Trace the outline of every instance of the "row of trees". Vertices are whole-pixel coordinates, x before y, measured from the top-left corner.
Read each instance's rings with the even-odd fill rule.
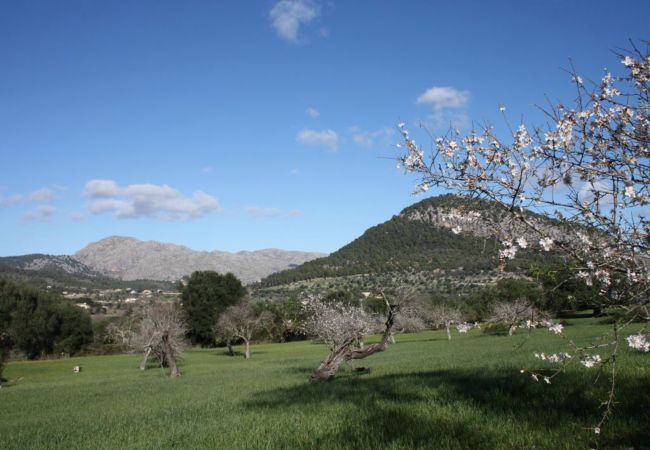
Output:
[[[162,367],[169,368],[171,377],[180,376],[177,360],[186,343],[205,346],[225,344],[233,356],[232,344],[240,342],[244,344],[244,357],[251,358],[251,342],[257,338],[283,341],[316,336],[324,340],[319,322],[327,321],[314,313],[315,300],[310,300],[311,310],[295,298],[273,302],[252,302],[241,283],[234,275],[206,271],[193,273],[182,288],[182,303],[168,302],[153,302],[132,310],[119,320],[111,322],[106,328],[107,342],[123,350],[142,353],[141,369],[145,369],[152,355]],[[93,340],[88,314],[71,304],[50,294],[3,282],[5,317],[1,337],[2,361],[7,359],[12,348],[21,348],[29,358],[60,351],[72,354],[86,346]],[[392,311],[391,326],[386,337],[392,344],[395,333],[421,330],[428,327],[445,328],[450,339],[452,326],[460,326],[468,320],[477,320],[477,315],[452,304],[432,304],[425,297],[409,294],[407,301],[400,300],[400,313]],[[346,311],[364,323],[365,331],[386,333],[387,307],[384,297],[371,297],[363,300],[348,291],[333,291],[318,301],[323,305],[320,311],[330,310],[329,323]],[[524,297],[534,298],[539,292],[538,285],[519,280],[502,280],[497,286],[490,288],[483,303],[489,304],[491,317],[501,317],[496,312],[494,298],[503,297],[510,303]],[[501,320],[512,323],[515,330],[517,320],[503,316]],[[47,320],[55,325],[48,334]],[[14,328],[7,324],[10,317]],[[485,310],[480,319],[487,318]],[[508,309],[504,303],[500,310]],[[537,305],[531,304],[529,310]]]

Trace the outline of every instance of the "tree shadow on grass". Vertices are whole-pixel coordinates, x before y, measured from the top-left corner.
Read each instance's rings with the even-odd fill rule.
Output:
[[[219,357],[219,358],[223,357],[232,358],[242,358],[246,355],[244,351],[237,350],[233,350],[232,354],[226,350],[222,350],[224,351],[220,351],[212,353],[212,356]],[[257,355],[263,355],[269,353],[265,351],[257,351],[252,348],[251,353],[252,359]]]
[[[567,447],[648,448],[650,441],[650,431],[647,426],[650,421],[650,380],[619,375],[616,407],[614,415],[599,437],[587,428],[597,425],[600,415],[600,404],[606,396],[606,376],[594,385],[593,378],[584,373],[565,373],[551,386],[534,382],[528,377],[512,371],[486,369],[481,371],[463,370],[432,371],[369,377],[344,376],[331,382],[314,385],[306,384],[260,392],[251,400],[244,403],[245,408],[277,409],[281,411],[305,409],[307,413],[341,407],[341,425],[336,433],[314,438],[310,445],[325,448],[349,447],[364,448],[388,447],[397,448],[496,448],[526,447],[549,448],[561,441]],[[512,424],[521,424],[522,429],[533,430],[537,437],[513,436]],[[553,445],[546,437],[551,435],[555,440]]]

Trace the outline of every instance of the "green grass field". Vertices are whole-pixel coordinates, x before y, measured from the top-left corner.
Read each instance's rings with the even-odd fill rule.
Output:
[[[358,363],[373,368],[370,374],[360,374],[345,370],[332,382],[310,386],[306,379],[327,352],[324,346],[306,342],[254,346],[252,361],[226,356],[223,349],[194,350],[186,352],[181,367],[183,378],[168,380],[159,368],[139,372],[137,355],[90,357],[48,361],[10,363],[4,375],[10,380],[0,391],[0,449],[103,449],[220,448],[247,449],[354,448],[358,449],[461,448],[650,448],[650,384],[649,355],[621,350],[615,415],[599,436],[587,429],[599,422],[600,404],[608,390],[608,374],[575,367],[549,385],[535,382],[519,372],[520,367],[544,366],[532,356],[534,351],[558,351],[561,340],[544,329],[508,337],[486,335],[476,330],[448,341],[442,332],[425,332],[398,336],[396,346]],[[600,334],[608,328],[589,319],[573,319],[565,334],[581,341]],[[83,372],[73,375],[72,366],[82,364]]]

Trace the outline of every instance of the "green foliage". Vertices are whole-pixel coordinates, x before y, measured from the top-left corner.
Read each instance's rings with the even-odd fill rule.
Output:
[[[258,302],[255,305],[258,314],[265,310],[271,312],[274,318],[273,330],[271,330],[271,338],[278,341],[283,342],[306,339],[303,326],[306,319],[306,313],[304,307],[296,297],[290,297],[283,300]]]
[[[491,335],[507,336],[511,327],[507,324],[502,322],[495,322],[493,323],[487,323],[482,326],[483,333]]]
[[[518,299],[523,298],[530,300],[535,306],[541,309],[545,309],[544,294],[542,286],[538,283],[530,280],[519,278],[505,278],[498,281],[493,285],[485,287],[471,294],[461,297],[448,299],[447,301],[450,305],[460,309],[469,320],[474,321],[485,321],[489,316],[493,305],[498,302],[512,302]]]
[[[378,274],[392,272],[413,272],[455,269],[461,267],[464,274],[474,274],[492,269],[497,266],[498,245],[495,239],[478,237],[468,233],[455,234],[447,228],[435,226],[425,221],[411,220],[407,218],[411,213],[426,211],[431,208],[468,208],[472,211],[477,211],[486,216],[498,214],[494,206],[486,202],[470,200],[451,195],[445,195],[426,199],[407,208],[386,222],[368,229],[362,236],[328,256],[307,262],[296,268],[279,272],[266,277],[261,283],[262,287],[276,286],[303,280],[326,277],[339,277],[366,273]],[[520,251],[516,259],[508,264],[507,271],[523,271],[534,261],[546,261],[554,257],[529,251]]]
[[[254,360],[227,357],[222,349],[194,349],[184,354],[183,378],[171,381],[158,370],[138,371],[139,355],[119,355],[9,364],[5,372],[10,384],[0,390],[0,449],[21,449],[213,449],[518,449],[647,448],[650,441],[650,385],[646,355],[621,346],[617,356],[617,392],[613,415],[597,436],[590,428],[598,422],[609,387],[609,377],[596,369],[586,370],[576,361],[549,386],[519,373],[521,367],[548,366],[533,357],[533,352],[558,353],[565,341],[542,328],[511,337],[487,336],[477,329],[448,341],[444,330],[398,335],[396,344],[362,362],[373,370],[362,375],[344,368],[333,382],[316,385],[307,384],[308,375],[329,352],[325,346],[308,341],[259,345]],[[564,332],[580,346],[612,328],[596,324],[594,319],[574,319]],[[76,364],[84,368],[78,375],[71,372]],[[641,326],[634,325],[625,332],[636,333]]]
[[[529,270],[529,274],[540,283],[543,289],[543,298],[539,306],[546,310],[557,312],[571,310],[581,310],[593,308],[599,308],[603,297],[599,294],[600,286],[597,281],[592,287],[587,285],[582,281],[579,280],[575,277],[577,270],[569,264],[550,264],[546,265],[532,264]]]
[[[647,322],[648,318],[638,310],[631,310],[627,308],[617,307],[606,308],[602,313],[598,310],[597,315],[603,314],[599,322],[603,324],[625,323],[634,322]]]
[[[192,344],[198,344],[204,346],[214,346],[214,338],[213,329],[221,313],[230,306],[239,302],[247,293],[240,280],[231,273],[223,275],[213,271],[197,271],[192,273],[186,285],[181,288],[183,313],[185,318],[187,329],[187,335]]]
[[[37,290],[27,286],[0,279],[0,330],[7,348],[13,347],[23,352],[27,358],[32,359],[42,355],[61,353],[75,354],[92,342],[93,337],[91,320],[87,313],[55,294]]]

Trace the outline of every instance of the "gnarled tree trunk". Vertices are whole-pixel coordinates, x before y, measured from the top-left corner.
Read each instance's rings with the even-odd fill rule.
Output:
[[[451,339],[450,324],[449,321],[446,325],[446,331],[448,338],[448,340],[452,340]]]
[[[250,342],[248,339],[244,339],[245,345],[245,359],[250,359],[251,357]]]
[[[385,329],[380,342],[360,348],[351,348],[356,339],[351,339],[346,342],[337,349],[333,350],[327,358],[321,362],[319,366],[312,374],[310,378],[310,383],[315,383],[332,379],[336,374],[342,365],[356,359],[363,359],[375,353],[383,351],[389,347],[392,335],[392,328],[394,321],[394,309],[393,305],[389,305],[389,312],[387,320],[385,324]]]
[[[169,337],[167,332],[165,332],[162,337],[162,349],[164,356],[165,361],[170,369],[170,377],[173,378],[179,377],[181,374],[177,367],[176,361],[176,357],[173,349],[169,341]]]

